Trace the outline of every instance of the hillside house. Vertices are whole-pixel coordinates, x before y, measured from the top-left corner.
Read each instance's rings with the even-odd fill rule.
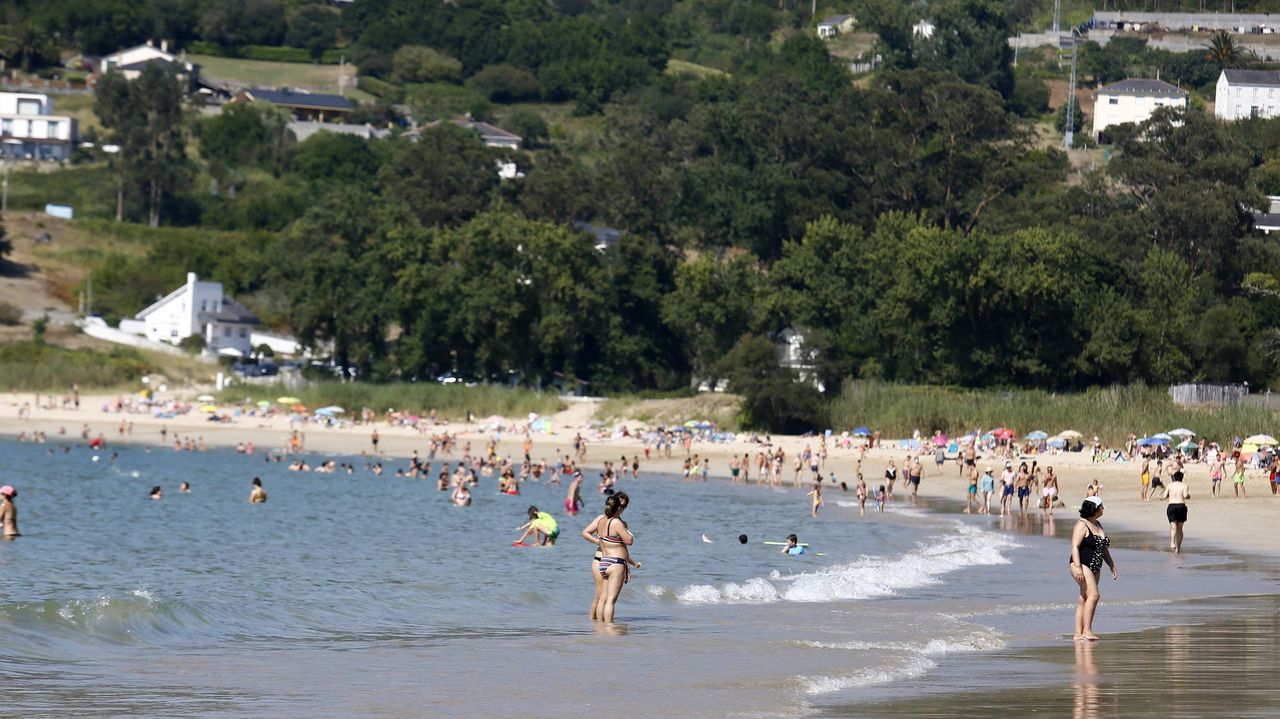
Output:
[[[817,25],[817,33],[819,38],[826,39],[832,38],[842,33],[851,31],[854,26],[854,18],[850,15],[833,15],[826,18]]]
[[[7,160],[24,159],[43,161],[64,161],[69,159],[73,146],[78,140],[76,120],[69,116],[55,114],[52,99],[48,95],[18,92],[0,92],[0,156]]]
[[[173,66],[179,76],[188,79],[194,79],[198,74],[198,67],[181,56],[168,52],[168,42],[163,40],[157,48],[152,40],[144,44],[105,56],[98,60],[97,71],[102,75],[114,70],[123,73],[126,79],[133,80],[137,78],[148,64],[158,63]]]
[[[344,96],[313,92],[285,87],[278,90],[262,88],[247,88],[236,93],[232,99],[232,103],[258,101],[270,103],[289,112],[296,120],[312,122],[345,122],[346,117],[355,110],[355,104]]]
[[[1185,91],[1159,79],[1128,79],[1099,88],[1095,93],[1095,102],[1093,132],[1095,139],[1099,139],[1108,128],[1125,123],[1140,123],[1148,120],[1158,107],[1188,107],[1190,95]]]
[[[1252,118],[1269,118],[1280,116],[1280,72],[1260,70],[1239,70],[1229,69],[1221,72],[1216,87],[1214,112],[1216,117],[1223,120],[1236,120]]]
[[[122,320],[119,330],[144,335],[147,339],[177,345],[184,339],[197,334],[204,338],[207,353],[246,357],[252,350],[252,329],[259,324],[259,319],[243,306],[223,294],[222,284],[218,282],[201,282],[195,273],[188,273],[186,283],[139,313],[131,320]]]

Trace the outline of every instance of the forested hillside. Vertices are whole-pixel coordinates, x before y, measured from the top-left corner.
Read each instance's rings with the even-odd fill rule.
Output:
[[[1052,57],[1024,58],[1016,69],[1005,39],[1026,12],[987,0],[947,0],[927,8],[937,30],[927,41],[910,33],[922,9],[874,0],[826,10],[854,10],[885,63],[874,74],[857,77],[813,33],[809,5],[770,2],[564,3],[359,0],[344,9],[272,0],[126,2],[29,3],[9,28],[45,27],[67,46],[100,53],[145,38],[343,49],[392,100],[368,105],[359,120],[390,125],[393,138],[373,141],[322,133],[296,143],[278,111],[246,104],[206,119],[183,113],[165,163],[131,165],[88,157],[61,176],[89,205],[114,208],[114,189],[122,187],[126,219],[222,230],[216,236],[156,231],[144,256],[109,255],[94,271],[95,293],[110,316],[131,314],[190,270],[221,280],[265,319],[310,341],[333,341],[337,360],[373,379],[426,378],[451,369],[479,378],[585,378],[596,390],[673,389],[720,376],[766,388],[787,373],[750,358],[773,353],[768,340],[785,327],[800,328],[828,393],[849,377],[988,386],[1075,388],[1126,381],[1272,381],[1280,354],[1280,248],[1252,228],[1252,212],[1280,190],[1280,124],[1263,120],[1223,126],[1199,109],[1159,115],[1146,127],[1116,130],[1115,145],[1074,168],[1058,144],[1043,78],[1058,70]],[[1203,87],[1239,60],[1149,51],[1139,42],[1085,50],[1081,79],[1106,81],[1144,67],[1185,74],[1188,86]],[[420,139],[407,140],[408,122],[446,117],[457,108],[494,121],[526,138],[522,151],[486,149],[475,134],[447,123],[420,128]],[[108,140],[127,127],[128,88],[106,84],[96,98]],[[307,45],[300,27],[323,12],[333,42]],[[181,90],[158,69],[143,75],[151,99]],[[621,240],[598,248],[581,223],[620,230]],[[517,163],[524,177],[502,181],[493,170],[498,159]]]

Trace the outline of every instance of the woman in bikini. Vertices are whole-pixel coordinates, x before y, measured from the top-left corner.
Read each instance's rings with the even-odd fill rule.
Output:
[[[602,557],[598,532],[608,519],[607,514],[600,514],[589,523],[581,532],[582,538],[597,547],[591,565],[591,573],[594,585],[594,593],[589,613],[590,619],[595,620],[599,619],[598,612],[600,601],[603,594],[604,578],[600,571],[600,561]],[[625,492],[619,492],[608,497],[605,502],[606,512],[611,504],[620,505],[623,510],[630,501]]]
[[[1100,571],[1104,562],[1109,566],[1113,580],[1117,578],[1116,566],[1109,552],[1109,540],[1100,522],[1104,509],[1101,498],[1095,496],[1085,498],[1080,510],[1081,519],[1077,522],[1072,535],[1072,547],[1069,569],[1080,589],[1080,596],[1075,615],[1074,639],[1094,641],[1099,638],[1092,632],[1092,623],[1100,597],[1099,584]]]
[[[640,563],[632,560],[628,549],[634,539],[627,526],[619,517],[630,501],[625,493],[619,492],[606,499],[604,515],[594,523],[596,540],[600,550],[598,572],[602,579],[602,585],[594,619],[612,624],[616,602],[624,585],[629,581],[629,567],[640,568]]]

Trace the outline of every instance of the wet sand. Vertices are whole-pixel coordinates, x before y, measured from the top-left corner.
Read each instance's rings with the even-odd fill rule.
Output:
[[[1105,636],[1100,642],[1060,642],[1025,648],[1014,647],[940,663],[937,670],[921,681],[933,686],[904,687],[924,696],[889,701],[822,707],[817,714],[822,717],[987,719],[994,716],[1072,717],[1076,719],[1103,717],[1159,718],[1178,717],[1275,717],[1280,711],[1273,672],[1280,649],[1280,596],[1262,596],[1186,602],[1187,623]]]

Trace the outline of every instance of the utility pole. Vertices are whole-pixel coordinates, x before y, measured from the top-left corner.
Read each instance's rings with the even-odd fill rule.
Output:
[[[1061,0],[1054,0],[1054,8],[1052,32],[1055,34],[1059,33],[1060,29],[1060,4]]]
[[[1071,44],[1071,66],[1067,109],[1063,143],[1064,150],[1072,150],[1074,130],[1074,118],[1076,107],[1077,62],[1077,39],[1074,29],[1069,40]]]

